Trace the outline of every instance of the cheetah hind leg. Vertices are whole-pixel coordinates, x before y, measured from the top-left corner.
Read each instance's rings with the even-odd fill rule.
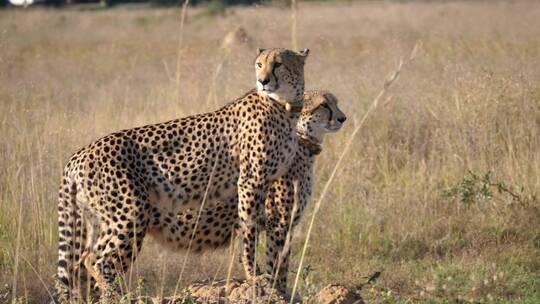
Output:
[[[116,230],[113,234],[118,236],[122,235],[122,237],[116,237],[108,240],[102,248],[107,248],[100,252],[95,261],[95,265],[93,269],[95,271],[93,277],[96,279],[97,285],[101,292],[100,303],[118,303],[122,295],[121,284],[121,280],[128,271],[131,264],[135,259],[141,247],[147,229],[148,219],[142,219],[139,225],[134,225],[138,231],[136,234],[130,231],[133,227],[126,228],[122,230]],[[98,275],[94,276],[97,272]]]
[[[126,180],[129,186],[119,193],[102,193],[102,199],[114,204],[122,210],[127,219],[122,223],[109,223],[102,221],[100,225],[100,233],[92,247],[92,251],[98,255],[91,257],[96,260],[89,259],[93,265],[91,274],[100,290],[100,302],[106,302],[108,297],[113,298],[107,303],[117,303],[122,292],[122,279],[139,252],[144,238],[148,230],[150,214],[149,215],[150,206],[148,202],[148,192],[144,183],[137,177],[135,172],[131,172],[114,166],[111,170],[115,171],[118,178]],[[99,214],[104,218],[108,214]]]
[[[93,253],[89,253],[84,262],[86,268],[88,273],[91,277],[95,283],[92,290],[92,293],[94,297],[98,294],[100,294],[98,303],[107,304],[115,303],[119,303],[120,298],[114,285],[109,282],[101,272],[97,270],[95,265],[101,265],[103,260],[103,256],[98,256]]]

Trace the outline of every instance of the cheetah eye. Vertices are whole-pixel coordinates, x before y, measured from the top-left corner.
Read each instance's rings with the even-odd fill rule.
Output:
[[[325,109],[328,113],[330,113],[331,116],[332,114],[332,110],[329,105],[325,102],[326,103],[321,103],[319,106],[319,108]]]
[[[258,68],[262,68],[262,63],[259,62],[256,64]]]
[[[274,68],[277,68],[281,66],[283,64],[280,62],[275,62],[274,64]]]

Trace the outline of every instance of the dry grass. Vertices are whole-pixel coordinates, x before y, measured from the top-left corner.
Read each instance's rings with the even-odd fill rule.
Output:
[[[422,52],[389,90],[390,99],[384,100],[365,123],[320,207],[304,262],[312,267],[299,289],[303,294],[331,282],[359,284],[366,275],[382,269],[382,274],[375,284],[364,287],[363,296],[376,302],[451,302],[460,301],[537,303],[540,299],[540,202],[534,195],[540,195],[540,7],[535,2],[434,3],[299,4],[296,18],[296,38],[299,48],[309,47],[312,51],[306,67],[307,87],[328,89],[337,95],[350,119],[343,131],[328,138],[317,165],[317,199],[341,152],[342,147],[390,73],[418,40],[423,42]],[[291,12],[287,9],[269,7],[229,9],[225,17],[207,17],[201,9],[188,9],[179,52],[180,9],[118,9],[95,11],[41,9],[0,11],[0,122],[2,138],[0,152],[0,303],[14,298],[38,304],[49,298],[45,286],[51,289],[56,257],[56,191],[64,162],[76,149],[109,132],[214,109],[253,87],[252,59],[255,51],[241,45],[230,53],[219,48],[221,37],[241,23],[257,46],[291,46]],[[146,294],[173,293],[185,255],[165,251],[148,239],[131,277],[132,289],[142,276],[147,280],[141,291]],[[226,277],[231,254],[227,250],[190,257],[181,284],[204,277]],[[503,182],[520,197],[516,198],[492,185],[491,196],[481,178],[467,178],[469,170],[479,175],[491,171],[493,184]],[[308,220],[304,221],[293,242],[294,257],[290,269],[296,269]],[[442,192],[454,186],[454,197]],[[235,265],[233,274],[242,274],[239,265]]]

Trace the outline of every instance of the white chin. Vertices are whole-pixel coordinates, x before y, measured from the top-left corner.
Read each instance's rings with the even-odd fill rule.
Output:
[[[341,127],[341,125],[332,125],[334,126],[330,126],[324,129],[326,129],[326,131],[331,132],[337,132]]]

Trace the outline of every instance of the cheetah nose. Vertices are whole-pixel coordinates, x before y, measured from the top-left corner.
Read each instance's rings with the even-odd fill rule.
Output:
[[[346,121],[346,117],[341,117],[337,119],[338,121],[338,122],[342,123]]]
[[[268,78],[264,78],[266,79],[259,79],[259,82],[264,86],[270,82],[270,79]]]

